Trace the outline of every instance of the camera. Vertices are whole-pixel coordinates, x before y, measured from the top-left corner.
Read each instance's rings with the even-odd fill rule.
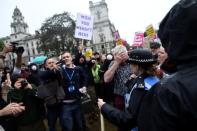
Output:
[[[15,46],[19,44],[16,42],[11,42],[11,43],[13,47],[13,48],[12,52],[17,53],[21,53],[21,55],[24,51],[24,47],[21,46],[17,47],[18,46]]]
[[[22,80],[21,83],[21,88],[25,88],[28,84],[27,80]]]
[[[11,73],[11,71],[9,67],[4,67],[3,72],[4,74]]]

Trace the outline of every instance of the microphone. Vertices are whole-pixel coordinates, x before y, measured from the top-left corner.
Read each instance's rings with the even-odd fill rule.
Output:
[[[57,62],[55,63],[58,65],[63,65],[64,63],[64,61],[62,59]]]

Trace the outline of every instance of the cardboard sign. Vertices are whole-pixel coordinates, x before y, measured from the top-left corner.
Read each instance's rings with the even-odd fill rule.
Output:
[[[92,36],[93,26],[93,17],[91,16],[78,13],[77,15],[77,19],[75,33],[75,38],[79,38],[89,40],[91,40]]]
[[[156,33],[152,25],[150,25],[146,28],[146,32],[149,37],[153,39],[157,38],[156,37]]]

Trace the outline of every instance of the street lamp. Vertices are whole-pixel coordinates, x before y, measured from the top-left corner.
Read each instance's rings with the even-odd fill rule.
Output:
[[[58,43],[57,43],[59,48],[59,52],[57,52],[61,54],[61,39],[60,35],[57,35],[56,38]],[[59,54],[58,53],[58,55],[59,55]]]
[[[105,55],[106,51],[106,39],[105,34],[103,37],[104,41],[104,45],[103,49],[104,51],[103,52]]]

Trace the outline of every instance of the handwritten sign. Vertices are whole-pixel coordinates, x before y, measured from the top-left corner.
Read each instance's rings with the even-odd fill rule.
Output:
[[[92,36],[93,26],[93,17],[88,15],[78,13],[77,15],[77,19],[75,33],[75,38],[79,38],[89,40],[91,40]]]

